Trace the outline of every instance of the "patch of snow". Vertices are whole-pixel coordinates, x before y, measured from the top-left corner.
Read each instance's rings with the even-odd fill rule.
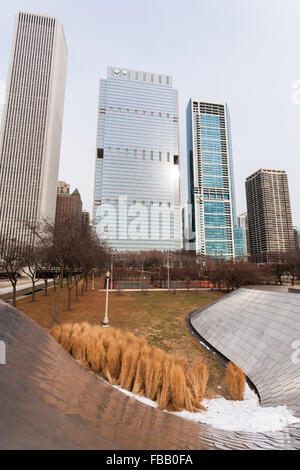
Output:
[[[201,341],[198,342],[208,350],[210,351],[210,349],[206,344]]]
[[[193,421],[208,424],[216,428],[231,431],[254,432],[273,432],[278,431],[291,424],[300,423],[300,419],[294,416],[293,412],[285,406],[269,407],[261,407],[257,395],[246,385],[244,401],[235,401],[227,400],[223,397],[218,397],[211,400],[203,400],[202,404],[207,408],[207,412],[193,413],[187,411],[175,412],[174,414]]]
[[[300,419],[294,416],[293,412],[285,406],[269,407],[261,407],[257,396],[253,390],[246,384],[244,401],[232,401],[220,396],[210,400],[203,400],[202,404],[207,408],[207,412],[197,412],[195,413],[186,411],[176,412],[172,412],[172,414],[191,421],[198,422],[210,425],[215,428],[231,431],[250,432],[272,432],[279,431],[289,425],[293,424],[300,423]],[[113,386],[123,393],[145,404],[154,408],[158,407],[157,403],[145,397],[141,397],[123,389],[118,386]]]

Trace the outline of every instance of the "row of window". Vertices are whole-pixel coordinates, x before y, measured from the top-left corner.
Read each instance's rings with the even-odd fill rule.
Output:
[[[133,159],[137,159],[139,155],[144,161],[149,155],[150,160],[154,160],[157,155],[159,161],[164,161],[165,158],[167,162],[172,162],[175,164],[179,164],[179,155],[174,155],[172,160],[170,152],[165,153],[161,151],[155,153],[153,150],[149,151],[144,150],[138,151],[138,149],[134,149],[131,153],[129,149],[125,149],[125,156],[128,157],[133,155]],[[97,150],[97,158],[103,159],[104,155],[104,150],[99,148]],[[107,151],[108,157],[113,156],[112,147],[109,146]],[[119,158],[121,153],[121,149],[116,147],[115,152],[116,157]]]
[[[133,109],[135,110],[129,108],[123,109],[119,107],[115,109],[111,106],[108,108],[111,113],[115,110],[120,113],[122,112],[126,112],[127,114],[131,113],[138,114],[146,115],[148,114],[152,116],[164,117],[169,118],[173,118],[173,122],[178,122],[178,116],[171,116],[170,113],[164,113],[160,112],[156,113],[153,111],[148,112],[145,110],[140,111],[136,109]],[[106,112],[106,108],[100,108],[100,114],[105,114]]]
[[[156,202],[150,201],[150,206],[154,206],[154,204],[157,204],[159,208],[160,207],[166,207],[171,208],[171,203],[169,202],[165,203],[161,202]],[[118,199],[114,200],[111,201],[108,197],[105,201],[105,204],[111,204],[117,206],[119,205],[119,201]],[[135,200],[133,200],[132,203],[133,206],[137,205],[139,202]],[[140,201],[143,206],[148,204],[144,201]],[[102,201],[101,200],[97,200],[98,204],[101,205],[102,203]]]

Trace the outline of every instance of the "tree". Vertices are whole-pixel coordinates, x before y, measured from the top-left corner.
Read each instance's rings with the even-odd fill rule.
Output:
[[[10,281],[13,289],[13,299],[12,303],[15,308],[16,306],[16,289],[19,273],[23,262],[21,254],[19,245],[13,240],[4,240],[2,237],[1,242],[1,269],[4,274]]]

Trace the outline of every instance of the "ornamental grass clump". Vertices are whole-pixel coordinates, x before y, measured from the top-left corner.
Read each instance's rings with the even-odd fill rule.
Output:
[[[60,326],[55,325],[50,331],[53,337],[77,360],[84,366],[113,385],[117,385],[137,395],[144,396],[158,403],[159,408],[171,411],[180,411],[185,409],[189,411],[199,411],[205,409],[201,404],[201,400],[204,396],[208,377],[207,367],[196,363],[194,367],[188,368],[186,361],[181,357],[173,356],[156,347],[149,346],[144,338],[139,338],[131,333],[123,334],[120,330],[112,328],[106,329],[99,326],[92,326],[85,322],[80,324],[67,324]]]
[[[231,399],[237,401],[244,401],[245,386],[246,382],[246,377],[242,369],[237,366],[230,361],[227,366],[226,375],[226,382],[228,391]]]

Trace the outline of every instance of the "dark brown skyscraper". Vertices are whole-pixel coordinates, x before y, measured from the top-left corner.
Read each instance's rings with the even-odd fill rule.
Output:
[[[57,194],[56,214],[55,221],[55,225],[57,230],[64,227],[65,223],[71,220],[75,228],[77,225],[79,230],[81,228],[82,220],[82,203],[79,191],[77,189],[71,194],[65,193],[61,193]]]
[[[246,179],[246,188],[249,234],[250,253],[252,261],[264,262],[269,260],[272,255],[291,251],[295,249],[290,201],[289,195],[288,180],[286,172],[282,170],[260,169]]]

